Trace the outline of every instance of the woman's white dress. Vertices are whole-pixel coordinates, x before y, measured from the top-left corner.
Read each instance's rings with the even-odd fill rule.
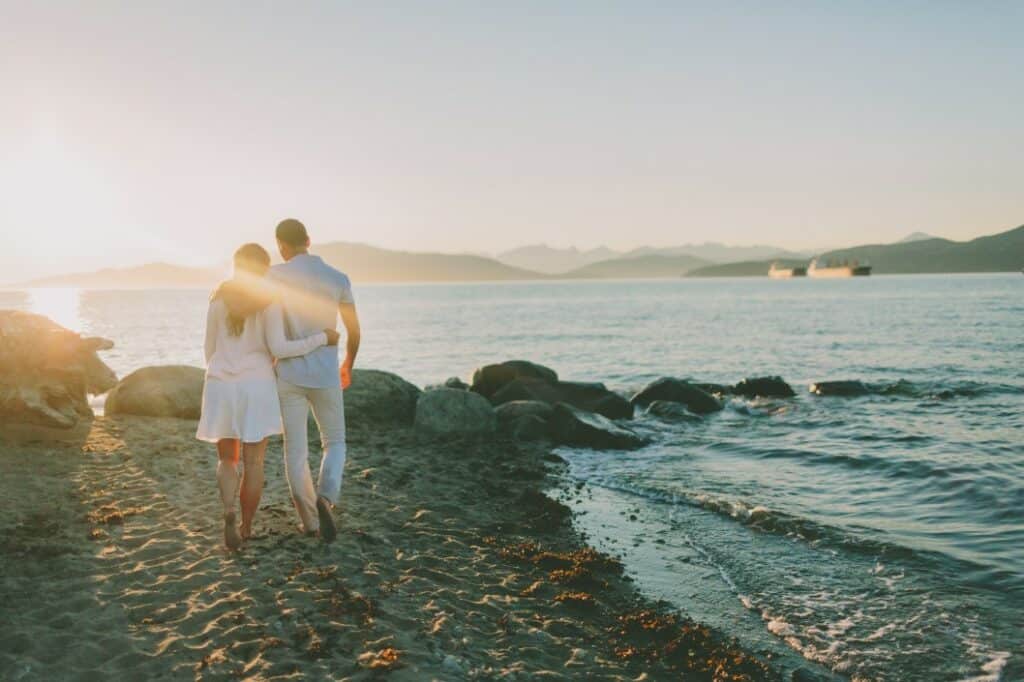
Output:
[[[303,339],[287,340],[285,333],[282,309],[279,304],[272,304],[259,313],[246,319],[243,331],[239,336],[233,336],[228,329],[228,310],[223,301],[216,299],[209,306],[204,348],[207,365],[202,404],[202,410],[197,432],[197,439],[213,442],[223,439],[239,439],[244,442],[256,443],[269,436],[282,433],[282,421],[273,359],[302,356],[327,343],[326,333],[321,332]]]

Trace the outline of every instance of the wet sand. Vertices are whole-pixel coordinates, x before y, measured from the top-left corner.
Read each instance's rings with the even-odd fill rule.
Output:
[[[478,443],[427,441],[406,429],[349,428],[350,451],[338,517],[340,535],[331,546],[299,535],[282,470],[280,441],[273,441],[267,455],[267,485],[251,541],[239,554],[223,549],[212,447],[193,440],[195,422],[167,419],[101,417],[70,442],[0,442],[0,597],[0,680],[103,679],[614,679],[714,679],[718,680],[775,679],[776,674],[709,631],[653,606],[639,595],[614,560],[587,547],[573,528],[568,508],[542,494],[562,465],[543,448],[500,441]]]

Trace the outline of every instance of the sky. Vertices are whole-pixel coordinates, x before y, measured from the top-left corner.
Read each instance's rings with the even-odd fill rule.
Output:
[[[243,241],[271,242],[274,224],[289,215],[305,221],[315,241],[354,241],[407,250],[490,253],[530,243],[623,248],[711,241],[802,249],[898,240],[914,230],[959,240],[1024,224],[1023,42],[1024,2],[544,2],[294,3],[152,2],[0,3],[0,281],[156,261],[198,265],[223,261]]]

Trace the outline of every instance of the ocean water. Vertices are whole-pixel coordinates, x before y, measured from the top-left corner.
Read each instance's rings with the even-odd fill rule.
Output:
[[[629,453],[563,449],[577,491],[568,497],[593,542],[622,556],[641,587],[759,648],[805,658],[823,669],[857,680],[1024,680],[1024,276],[1009,274],[772,281],[763,279],[374,286],[356,288],[365,337],[359,365],[391,370],[422,386],[470,373],[479,364],[511,358],[530,359],[554,367],[564,379],[602,381],[625,394],[664,374],[727,384],[749,376],[782,375],[799,394],[788,400],[730,400],[722,413],[670,422],[639,414],[631,426],[652,439],[651,446]],[[0,291],[0,307],[39,311],[76,330],[113,339],[118,345],[104,357],[119,374],[160,362],[200,364],[206,292]],[[872,395],[859,398],[820,398],[806,392],[810,381],[859,378],[872,386]]]

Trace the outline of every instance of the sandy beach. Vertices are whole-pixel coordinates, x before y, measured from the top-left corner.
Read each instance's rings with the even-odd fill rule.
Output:
[[[235,555],[222,547],[212,449],[193,440],[193,421],[161,418],[99,417],[77,437],[62,443],[20,439],[0,447],[2,519],[2,579],[0,677],[9,680],[98,679],[536,679],[676,679],[688,669],[687,679],[772,679],[774,673],[702,628],[652,609],[623,577],[618,563],[586,547],[571,526],[567,508],[540,493],[561,465],[545,448],[496,439],[478,442],[427,440],[407,428],[377,429],[350,426],[350,454],[339,510],[341,534],[332,546],[299,535],[281,467],[281,443],[273,441],[267,457],[267,486],[253,541]]]

